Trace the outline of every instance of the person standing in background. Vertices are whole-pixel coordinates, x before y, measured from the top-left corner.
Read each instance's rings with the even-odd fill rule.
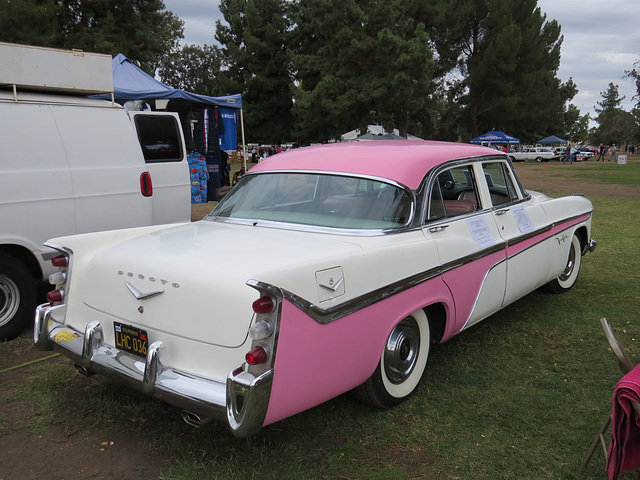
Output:
[[[571,154],[572,146],[570,140],[568,143],[567,141],[567,146],[565,151],[565,155],[564,159],[562,163],[565,164],[568,158],[570,162],[571,165],[573,162],[573,158]]]

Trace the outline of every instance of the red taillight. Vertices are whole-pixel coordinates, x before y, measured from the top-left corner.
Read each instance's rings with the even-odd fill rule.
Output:
[[[54,290],[47,293],[46,296],[48,302],[53,303],[61,302],[63,297],[62,291],[60,290]]]
[[[256,314],[265,314],[273,312],[274,308],[275,308],[275,304],[272,298],[268,296],[264,296],[253,302],[252,306],[253,310]]]
[[[140,186],[141,192],[144,197],[151,197],[153,194],[153,188],[152,183],[151,176],[149,172],[143,172],[140,177]]]
[[[266,363],[268,355],[264,347],[260,346],[256,346],[247,353],[245,357],[246,362],[250,365],[256,365]]]
[[[68,264],[68,260],[66,256],[64,255],[59,255],[51,259],[51,262],[54,267],[66,267]]]

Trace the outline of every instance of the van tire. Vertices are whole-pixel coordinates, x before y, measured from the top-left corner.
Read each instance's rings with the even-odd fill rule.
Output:
[[[36,298],[36,284],[29,271],[23,263],[12,257],[5,255],[0,255],[0,340],[8,340],[18,336],[34,317]]]

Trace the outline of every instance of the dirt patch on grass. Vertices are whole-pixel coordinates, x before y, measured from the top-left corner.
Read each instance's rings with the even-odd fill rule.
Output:
[[[148,447],[148,441],[132,427],[125,431],[114,431],[108,428],[88,431],[77,431],[74,427],[49,428],[42,434],[31,431],[30,427],[42,412],[19,392],[32,380],[37,366],[45,363],[70,362],[66,358],[50,352],[40,352],[33,347],[32,331],[28,330],[16,339],[0,345],[0,445],[0,480],[81,479],[114,479],[133,480],[159,478],[162,469],[168,466],[168,459]],[[92,413],[79,411],[71,407],[54,413],[63,425],[65,418]],[[79,398],[86,393],[74,387],[72,394]]]

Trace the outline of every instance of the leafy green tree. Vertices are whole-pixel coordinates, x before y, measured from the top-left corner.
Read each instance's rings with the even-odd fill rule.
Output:
[[[614,144],[620,145],[638,141],[638,124],[637,119],[632,113],[619,109],[612,109],[600,113],[597,118],[599,125],[596,130],[596,141],[609,145]]]
[[[183,22],[171,12],[165,11],[165,4],[159,0],[4,0],[0,4],[0,41],[69,49],[79,49],[89,52],[105,53],[113,55],[122,53],[131,59],[138,61],[143,69],[153,74],[161,56],[177,47],[179,39],[183,37]]]
[[[549,135],[558,135],[563,138],[573,141],[578,141],[583,142],[589,140],[589,125],[591,118],[589,114],[582,115],[579,109],[574,104],[568,103],[574,98],[578,91],[577,87],[571,78],[565,83],[561,84],[560,89],[560,95],[561,103],[565,106],[563,110],[563,125],[557,130],[555,126],[545,133]]]
[[[424,24],[414,21],[407,13],[405,3],[398,0],[301,0],[296,4],[294,40],[295,50],[294,63],[297,83],[295,112],[297,131],[303,141],[325,141],[355,128],[365,130],[367,125],[375,123],[398,128],[403,136],[407,133],[412,116],[423,108],[430,87],[432,63],[432,54]]]
[[[626,76],[634,81],[636,88],[636,93],[633,97],[636,101],[635,109],[640,109],[640,61],[634,63],[632,70],[625,71]]]
[[[216,28],[216,38],[222,45],[221,50],[224,62],[224,87],[236,93],[242,93],[246,128],[250,141],[262,143],[282,143],[290,141],[293,122],[292,111],[293,104],[290,54],[287,47],[290,25],[286,0],[221,0],[220,5],[226,24],[218,21]]]
[[[617,84],[609,83],[607,90],[601,93],[602,100],[597,102],[595,109],[598,114],[596,118],[598,125],[594,133],[595,141],[607,144],[611,144],[615,143],[619,145],[628,143],[639,140],[639,130],[637,118],[632,113],[622,110],[620,106],[625,97],[620,98]]]
[[[486,17],[478,16],[479,21],[472,23],[473,50],[468,52],[466,84],[469,88],[468,105],[471,134],[475,135],[489,129],[501,129],[518,136],[525,141],[534,141],[542,134],[553,128],[558,128],[562,126],[564,101],[560,94],[561,84],[555,76],[560,63],[560,27],[556,21],[547,22],[537,5],[537,0],[498,0],[485,2],[480,12],[486,11]]]
[[[589,130],[590,114],[581,115],[579,108],[573,104],[571,104],[565,109],[564,118],[564,124],[562,132],[559,134],[564,138],[573,141],[578,141],[583,142],[589,140]]]
[[[52,0],[1,0],[0,5],[0,41],[4,42],[30,45],[47,46],[60,46],[63,41],[63,34],[58,19],[63,13],[63,5],[59,2]]]
[[[596,113],[601,114],[601,113],[619,109],[622,102],[626,97],[620,98],[619,93],[619,86],[612,83],[609,83],[607,90],[603,92],[601,92],[602,100],[597,102],[597,106],[595,108]]]
[[[435,8],[441,15],[432,15],[436,20],[432,27],[435,46],[442,61],[442,73],[459,71],[459,76],[452,81],[457,101],[465,107],[464,123],[469,137],[494,129],[503,130],[526,141],[534,141],[547,132],[561,130],[563,123],[566,100],[562,93],[563,84],[555,77],[559,64],[562,39],[558,23],[554,20],[548,22],[537,5],[537,0],[452,0],[456,11],[449,11],[448,1],[437,0],[431,3],[433,8],[424,10],[428,15]]]
[[[216,96],[224,95],[228,93],[223,90],[219,79],[221,67],[221,58],[220,49],[216,46],[206,45],[202,47],[195,45],[187,45],[180,49],[172,52],[162,58],[159,73],[161,80],[171,87],[205,95]]]

